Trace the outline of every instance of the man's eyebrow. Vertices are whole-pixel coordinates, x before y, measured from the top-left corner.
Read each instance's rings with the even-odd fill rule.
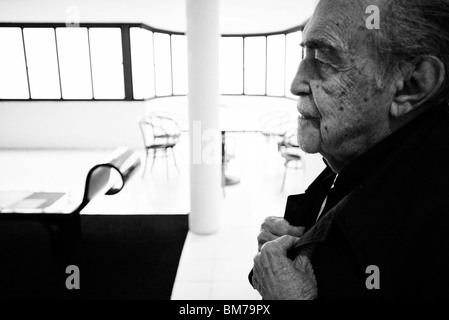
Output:
[[[319,39],[312,39],[314,40],[309,40],[305,42],[301,42],[299,46],[306,47],[312,49],[323,49],[330,52],[335,54],[339,53],[343,51],[342,47],[336,44],[331,43],[325,40]]]

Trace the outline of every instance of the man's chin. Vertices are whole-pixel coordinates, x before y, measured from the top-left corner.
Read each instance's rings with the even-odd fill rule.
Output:
[[[298,143],[300,148],[306,153],[311,154],[315,154],[320,152],[321,151],[320,146],[320,136],[319,131],[314,128],[313,129],[309,127],[303,128],[305,127],[299,127],[298,130]]]
[[[318,148],[314,148],[304,147],[300,145],[301,150],[306,153],[309,154],[318,154],[320,152]]]
[[[307,141],[299,140],[299,146],[301,149],[303,151],[308,154],[316,154],[320,152],[319,144],[315,143],[314,143],[311,141]]]

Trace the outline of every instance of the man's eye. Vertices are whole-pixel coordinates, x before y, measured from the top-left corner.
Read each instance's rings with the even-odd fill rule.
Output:
[[[329,65],[329,64],[320,60],[316,59],[317,62],[320,67],[325,67]]]
[[[323,60],[315,59],[316,62],[320,69],[329,69],[333,67],[330,63],[322,61]]]

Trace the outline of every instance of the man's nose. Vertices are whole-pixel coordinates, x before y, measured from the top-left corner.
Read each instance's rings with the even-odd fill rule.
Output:
[[[300,64],[294,79],[291,85],[291,89],[290,90],[292,94],[297,96],[308,95],[312,93],[310,87],[311,71],[307,64],[307,63],[304,59]]]

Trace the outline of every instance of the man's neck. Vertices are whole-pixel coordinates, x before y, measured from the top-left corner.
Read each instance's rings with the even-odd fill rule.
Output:
[[[376,139],[372,139],[369,143],[367,141],[360,146],[363,146],[359,148],[356,151],[348,153],[344,156],[337,157],[327,154],[321,153],[328,165],[334,173],[339,174],[347,165],[377,144],[385,139],[421,115],[427,111],[430,111],[430,108],[424,107],[400,118],[391,118],[388,129],[383,134],[379,135]]]

